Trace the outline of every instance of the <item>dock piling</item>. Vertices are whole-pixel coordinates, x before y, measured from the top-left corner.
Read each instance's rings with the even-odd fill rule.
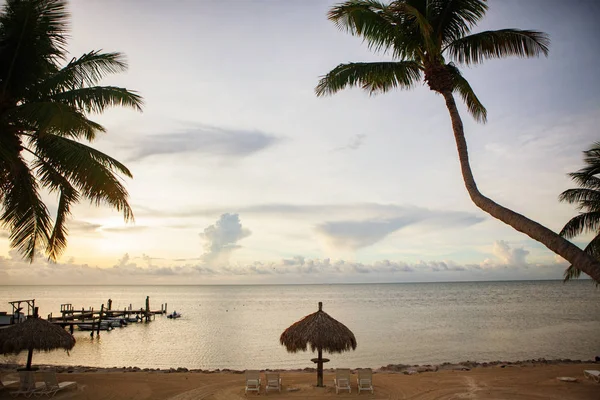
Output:
[[[97,336],[99,336],[101,324],[103,311],[104,311],[104,304],[102,304],[101,307],[98,320],[97,327]]]

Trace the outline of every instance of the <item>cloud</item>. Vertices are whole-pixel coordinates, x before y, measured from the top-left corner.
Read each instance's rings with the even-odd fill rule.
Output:
[[[250,235],[250,231],[242,227],[238,214],[223,214],[216,223],[207,227],[202,235],[207,241],[204,255],[197,259],[182,259],[176,260],[153,257],[147,254],[132,256],[126,252],[110,269],[76,263],[73,258],[63,263],[52,263],[39,252],[34,263],[23,260],[16,250],[11,250],[7,257],[0,257],[0,278],[4,284],[85,284],[91,281],[97,284],[165,284],[226,283],[282,283],[407,282],[492,280],[533,279],[561,279],[567,264],[551,262],[544,264],[531,264],[526,261],[529,251],[522,247],[512,249],[507,242],[500,240],[493,243],[492,252],[495,257],[486,259],[480,263],[467,264],[449,260],[422,260],[415,262],[387,259],[370,262],[360,262],[351,260],[323,258],[309,258],[299,255],[273,261],[229,262],[227,257],[232,250],[241,247],[236,243]]]
[[[530,252],[524,249],[523,247],[519,248],[511,249],[508,243],[504,241],[500,240],[495,242],[492,251],[495,256],[499,259],[503,265],[517,266],[521,267],[527,265],[527,256]]]
[[[215,224],[205,228],[203,233],[199,235],[206,241],[205,248],[205,252],[202,256],[202,259],[208,262],[223,261],[228,256],[230,252],[240,247],[237,242],[250,235],[251,233],[249,230],[242,227],[238,214],[232,214],[226,213],[221,215],[219,219]]]
[[[367,135],[363,134],[357,134],[353,136],[351,141],[348,145],[334,149],[333,151],[355,150],[356,150],[362,146]]]
[[[381,240],[391,233],[418,221],[415,216],[407,216],[407,217],[384,220],[372,221],[348,221],[326,222],[317,226],[316,229],[320,234],[324,235],[331,245],[337,248],[356,249],[369,246]]]
[[[121,227],[116,227],[102,228],[102,231],[106,232],[117,233],[136,233],[144,231],[149,229],[149,227],[145,226],[119,226]]]
[[[484,220],[483,218],[474,214],[461,212],[433,210],[417,207],[387,206],[374,207],[370,205],[363,209],[363,213],[374,215],[388,215],[384,218],[375,216],[371,218],[362,220],[350,220],[328,221],[316,225],[317,232],[325,237],[329,244],[336,248],[354,250],[372,245],[380,241],[390,234],[408,226],[419,224],[437,229],[449,229],[474,225]],[[358,208],[353,214],[359,215]],[[373,213],[375,207],[379,211]]]
[[[0,257],[0,273],[3,283],[12,284],[84,284],[92,281],[98,284],[169,284],[218,283],[228,282],[237,283],[294,283],[403,282],[453,281],[508,279],[560,279],[565,266],[553,264],[543,265],[505,264],[505,259],[498,263],[489,260],[481,264],[462,264],[449,260],[436,260],[411,262],[383,260],[367,263],[346,260],[314,259],[298,256],[271,262],[254,262],[210,264],[198,259],[195,263],[182,263],[171,260],[163,260],[146,255],[132,257],[127,252],[111,268],[102,268],[77,263],[73,260],[63,263],[51,263],[40,254],[32,265],[23,260],[16,251],[11,251],[8,257]],[[141,264],[134,260],[141,260]]]
[[[156,218],[185,218],[218,216],[233,209],[240,213],[258,216],[279,216],[287,218],[296,218],[304,220],[308,218],[325,218],[329,220],[336,217],[341,221],[362,218],[362,220],[375,220],[379,221],[400,218],[413,217],[424,223],[439,227],[446,225],[452,228],[459,226],[470,226],[483,221],[485,217],[482,213],[461,212],[450,210],[437,210],[414,206],[406,205],[371,203],[321,204],[301,204],[267,203],[247,206],[238,206],[232,205],[226,207],[178,210],[156,210],[145,207],[137,206],[135,208],[138,215],[147,215]]]
[[[197,128],[169,134],[160,134],[145,136],[143,140],[135,146],[136,151],[129,161],[138,161],[151,156],[185,153],[196,153],[235,158],[248,156],[275,144],[280,139],[273,135],[258,131],[227,129],[215,127],[203,126]]]
[[[92,233],[98,231],[98,229],[102,227],[102,225],[78,220],[68,221],[68,227],[70,232],[88,233]]]

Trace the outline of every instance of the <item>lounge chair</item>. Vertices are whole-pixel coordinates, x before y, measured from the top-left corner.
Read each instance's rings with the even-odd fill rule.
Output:
[[[4,389],[2,388],[8,388],[6,387],[11,386],[19,383],[19,381],[17,380],[4,380],[4,381],[0,379],[0,390]]]
[[[596,370],[584,370],[584,375],[585,377],[594,381],[598,383],[600,383],[600,371]]]
[[[36,382],[35,377],[35,371],[19,371],[19,375],[20,379],[19,383],[19,387],[17,390],[10,392],[11,396],[16,397],[22,395],[26,397],[30,397],[35,394],[42,389],[46,385],[42,382]]]
[[[372,369],[358,369],[358,375],[357,379],[358,393],[364,390],[369,391],[373,394],[374,390],[372,382]]]
[[[337,395],[340,390],[348,390],[351,394],[350,378],[350,374],[351,374],[349,369],[336,369],[336,376],[334,379],[334,384]]]
[[[255,391],[259,394],[261,383],[260,372],[257,370],[246,370],[245,375],[245,395],[250,391]]]
[[[266,382],[265,391],[267,395],[269,390],[275,390],[281,393],[281,381],[280,374],[278,373],[266,373],[265,376]]]
[[[58,382],[57,377],[55,371],[46,371],[41,373],[43,377],[44,382],[45,386],[38,392],[36,392],[36,395],[40,394],[44,394],[50,397],[52,397],[61,390],[69,388],[77,388],[77,382],[71,381]]]

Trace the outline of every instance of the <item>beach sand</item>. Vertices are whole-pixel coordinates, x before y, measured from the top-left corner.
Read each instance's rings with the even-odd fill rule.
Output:
[[[571,364],[545,365],[541,364],[500,367],[477,368],[467,371],[454,371],[450,370],[409,375],[391,372],[378,372],[373,375],[375,393],[362,392],[359,397],[354,381],[352,394],[342,393],[336,395],[332,383],[334,374],[327,370],[324,375],[325,388],[315,388],[316,372],[282,371],[283,393],[270,392],[267,397],[273,399],[309,399],[313,400],[338,398],[389,399],[484,399],[488,400],[503,399],[579,399],[600,400],[600,385],[583,377],[583,369],[600,369],[599,364]],[[60,392],[55,398],[62,399],[110,400],[117,399],[148,400],[195,400],[202,399],[219,400],[264,397],[264,386],[260,395],[253,393],[244,396],[244,374],[229,372],[204,373],[200,372],[123,372],[118,369],[109,372],[103,371],[79,373],[58,373],[58,381],[78,381],[78,389]],[[561,382],[555,378],[564,376],[575,377],[578,381],[573,383]],[[0,391],[0,399],[9,399],[8,389]],[[3,380],[15,375],[4,371]],[[294,392],[287,392],[291,387],[300,389]]]

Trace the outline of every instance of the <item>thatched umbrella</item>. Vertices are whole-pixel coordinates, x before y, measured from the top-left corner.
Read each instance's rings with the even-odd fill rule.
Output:
[[[317,363],[317,386],[323,387],[323,363],[330,360],[322,358],[322,351],[324,350],[330,353],[342,353],[342,352],[356,349],[357,343],[354,335],[347,327],[330,316],[322,310],[322,302],[318,302],[319,310],[288,327],[280,336],[280,343],[285,346],[288,352],[296,353],[301,350],[306,351],[309,344],[312,351],[318,350],[318,357],[312,360]]]
[[[74,347],[75,343],[75,338],[63,328],[40,318],[33,316],[21,323],[16,324],[4,329],[0,329],[0,353],[5,354],[17,354],[23,351],[28,351],[27,365],[26,369],[30,371],[33,352],[35,350],[47,351],[62,348],[68,351]]]

